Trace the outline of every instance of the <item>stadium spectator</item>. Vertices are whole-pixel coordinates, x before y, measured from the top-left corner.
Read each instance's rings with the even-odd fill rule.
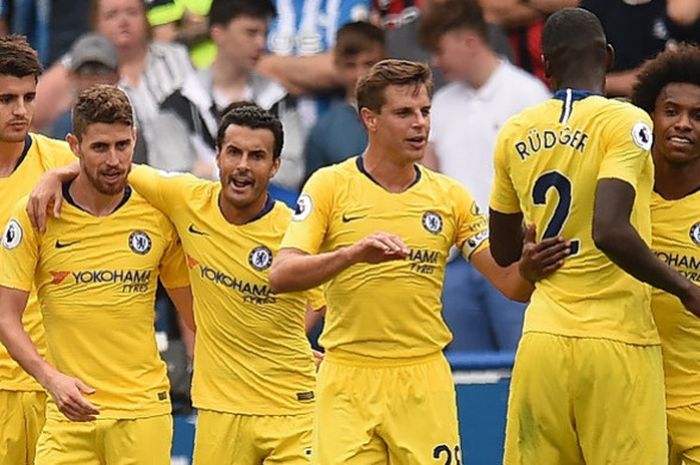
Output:
[[[331,108],[320,118],[310,132],[306,142],[304,153],[305,157],[306,179],[319,168],[343,161],[351,156],[360,154],[365,148],[367,143],[366,131],[359,118],[355,96],[355,88],[358,80],[365,75],[374,64],[385,57],[383,30],[367,22],[352,22],[341,27],[338,32],[334,51],[334,64],[345,91],[345,98],[332,104]]]
[[[516,355],[509,395],[504,463],[627,463],[655,465],[666,463],[668,450],[664,406],[664,379],[659,339],[649,306],[649,284],[677,295],[689,311],[700,316],[700,289],[659,260],[648,247],[651,234],[649,207],[653,181],[651,121],[646,113],[630,104],[601,96],[613,52],[607,41],[600,21],[587,10],[568,7],[549,16],[541,37],[546,72],[556,91],[552,99],[513,116],[501,130],[495,152],[495,176],[490,207],[489,226],[493,256],[504,267],[520,259],[522,246],[521,223],[533,224],[541,237],[564,235],[571,243],[571,254],[557,272],[538,282],[527,311],[524,333]],[[619,418],[625,417],[627,427],[621,429]]]
[[[24,37],[12,35],[0,37],[0,102],[0,200],[0,224],[3,232],[2,241],[9,243],[10,239],[5,227],[16,204],[28,193],[45,170],[75,161],[66,143],[52,140],[40,135],[28,133],[33,116],[37,80],[42,70],[36,51],[31,48]],[[34,454],[38,437],[44,423],[46,395],[42,387],[28,375],[10,356],[4,345],[0,344],[0,463],[16,465],[34,465]],[[41,356],[46,354],[46,341],[36,291],[30,292],[24,313],[24,327]]]
[[[69,76],[72,83],[71,90],[75,98],[82,91],[96,84],[106,84],[115,85],[119,79],[119,56],[116,47],[103,36],[97,33],[87,33],[76,41],[70,51],[71,57],[69,71]],[[71,120],[70,111],[67,110],[58,116],[56,120],[50,128],[44,131],[48,136],[63,139],[71,131]]]
[[[422,16],[432,5],[440,3],[444,0],[425,0],[418,2],[411,0],[375,0],[375,12],[379,13],[379,21],[386,29],[386,36],[387,56],[394,58],[429,63],[432,71],[436,90],[440,89],[445,82],[440,70],[434,67],[430,59],[430,51],[421,44],[418,37],[419,24]],[[489,23],[488,28],[489,41],[493,49],[500,55],[512,61],[512,54],[506,36],[498,26]]]
[[[185,126],[175,118],[161,118],[159,107],[163,100],[181,86],[187,77],[194,72],[185,48],[180,45],[150,41],[143,0],[92,0],[93,28],[112,42],[118,48],[120,63],[120,86],[126,90],[135,108],[138,125],[143,134],[144,147],[137,147],[135,161],[148,163],[157,167],[170,170],[191,170],[195,162]],[[41,78],[38,86],[37,113],[35,120],[35,127],[44,127],[54,121],[57,116],[69,108],[73,95],[70,91],[69,69],[71,57],[69,53],[59,62],[53,65]]]
[[[478,206],[486,207],[493,180],[493,152],[498,132],[507,119],[526,108],[546,100],[550,94],[541,81],[499,57],[489,44],[486,24],[478,0],[449,0],[433,3],[421,19],[420,36],[427,49],[433,50],[433,61],[450,83],[438,91],[433,99],[430,141],[425,164],[459,181],[472,193]],[[507,299],[480,273],[458,254],[454,254],[446,269],[443,296],[443,315],[455,336],[448,350],[503,350],[514,351],[520,338],[525,305]]]
[[[147,4],[147,17],[151,26],[154,40],[163,41],[175,41],[185,44],[190,51],[190,57],[194,65],[198,68],[207,68],[213,63],[216,53],[216,46],[209,36],[209,26],[206,20],[213,0],[153,0]]]
[[[302,179],[304,166],[301,121],[293,100],[281,85],[262,76],[254,70],[264,51],[268,23],[276,14],[274,6],[270,0],[251,1],[245,0],[213,0],[209,15],[210,33],[217,47],[216,58],[211,67],[189,77],[181,88],[165,100],[160,109],[178,116],[186,124],[193,144],[197,151],[199,162],[195,174],[211,178],[216,177],[215,148],[218,119],[228,106],[237,101],[251,101],[277,114],[284,125],[286,138],[282,156],[282,164],[274,182],[297,192]]]
[[[607,77],[605,90],[608,95],[630,97],[638,70],[644,61],[653,57],[659,52],[680,42],[700,42],[700,8],[697,1],[677,0],[581,0],[581,7],[590,10],[601,20],[608,39],[615,50],[615,63]]]
[[[197,316],[193,390],[194,406],[199,409],[194,456],[195,463],[248,464],[276,463],[307,464],[310,459],[311,428],[315,394],[314,364],[304,330],[304,318],[307,308],[321,312],[325,303],[321,290],[280,295],[271,294],[268,280],[268,270],[292,216],[292,211],[271,198],[266,187],[280,165],[284,134],[280,121],[272,114],[253,104],[242,103],[235,106],[223,116],[217,135],[219,182],[201,180],[190,175],[166,176],[148,167],[135,167],[129,181],[173,221],[180,235],[190,269]],[[75,176],[75,165],[57,174],[65,180]],[[60,188],[60,183],[54,180],[52,192]],[[39,206],[33,211],[44,212],[46,208]]]
[[[694,265],[699,259],[700,232],[697,214],[700,198],[698,191],[700,184],[700,48],[681,44],[676,50],[667,50],[645,64],[638,73],[639,78],[632,95],[632,103],[646,110],[652,117],[654,124],[654,144],[652,150],[655,167],[655,180],[651,206],[652,236],[652,249],[656,255],[677,271],[687,276],[697,285],[700,279]],[[669,465],[700,464],[700,383],[700,362],[696,355],[700,349],[700,321],[685,310],[681,302],[672,295],[660,290],[653,290],[651,306],[662,344],[670,452]]]
[[[73,133],[67,138],[72,151],[80,158],[80,174],[62,187],[66,204],[61,218],[50,217],[43,233],[33,229],[26,211],[26,199],[15,206],[0,247],[0,338],[14,359],[52,395],[46,406],[47,420],[37,443],[36,464],[85,463],[152,465],[170,465],[172,422],[166,368],[158,354],[153,326],[155,287],[160,276],[174,300],[192,323],[192,301],[183,254],[171,223],[126,184],[134,147],[133,109],[125,93],[113,86],[95,86],[80,94],[73,108]],[[37,289],[51,362],[46,361],[26,334],[20,320],[31,288]],[[104,256],[109,256],[110,263],[106,268]]]
[[[426,64],[395,60],[381,60],[357,85],[358,109],[368,133],[368,146],[363,155],[317,171],[306,184],[270,272],[272,291],[279,293],[310,289],[323,283],[328,307],[321,343],[327,351],[318,376],[312,464],[330,465],[356,463],[430,463],[442,455],[445,463],[460,460],[455,391],[450,368],[441,351],[452,337],[440,314],[440,298],[445,262],[451,245],[457,244],[476,267],[493,279],[511,297],[527,300],[533,286],[520,276],[516,265],[504,270],[496,265],[489,251],[485,219],[473,206],[473,198],[458,182],[424,168],[416,163],[422,157],[430,127],[430,71]],[[566,244],[555,238],[551,242],[562,258]]]
[[[546,82],[544,70],[541,58],[541,36],[543,24],[548,15],[562,8],[577,6],[580,0],[479,0],[483,8],[487,21],[498,25],[507,33],[515,64]]]
[[[330,99],[322,95],[335,90],[340,84],[333,63],[332,49],[335,43],[337,31],[341,26],[349,22],[367,20],[370,14],[371,0],[347,0],[329,1],[307,0],[274,0],[278,15],[273,21],[268,33],[267,48],[271,52],[263,57],[258,64],[257,69],[263,75],[280,83],[292,94],[298,97],[297,106],[303,122],[303,138],[314,124],[319,116],[329,108]]]

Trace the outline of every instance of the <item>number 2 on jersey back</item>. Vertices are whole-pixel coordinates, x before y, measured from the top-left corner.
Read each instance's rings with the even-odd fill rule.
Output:
[[[546,228],[542,237],[544,239],[559,235],[562,231],[570,213],[572,198],[572,185],[570,180],[564,175],[556,171],[551,171],[540,176],[535,183],[532,194],[533,203],[536,205],[546,205],[546,193],[552,188],[556,190],[559,198],[553,214]],[[571,251],[570,255],[574,255],[578,253],[580,244],[578,240],[571,240]]]

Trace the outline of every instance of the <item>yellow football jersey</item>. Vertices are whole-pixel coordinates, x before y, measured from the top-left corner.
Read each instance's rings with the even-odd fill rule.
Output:
[[[36,134],[30,134],[25,141],[25,149],[14,172],[8,177],[0,178],[0,198],[4,200],[0,204],[0,227],[4,227],[17,203],[32,190],[42,174],[50,169],[65,165],[75,161],[74,156],[65,142],[52,139]],[[0,343],[0,390],[44,390],[37,382],[22,370],[19,366],[10,356],[4,346]],[[23,318],[24,326],[40,353],[45,356],[46,344],[36,293],[33,289],[29,297]],[[4,266],[0,261],[0,267]]]
[[[595,245],[592,238],[592,225],[595,191],[599,179],[616,178],[631,184],[637,191],[631,221],[643,239],[649,244],[651,234],[649,207],[651,188],[653,180],[653,164],[649,151],[652,141],[651,121],[645,112],[629,104],[580,91],[566,89],[555,94],[554,98],[512,117],[500,131],[495,151],[495,176],[491,199],[491,209],[504,213],[522,212],[526,221],[536,225],[539,237],[550,237],[560,234],[572,241],[572,253],[559,270],[537,284],[525,316],[524,331],[543,331],[566,336],[599,337],[639,344],[658,344],[658,337],[650,310],[650,289],[612,263]]]
[[[400,237],[411,250],[407,260],[392,261],[377,265],[357,264],[346,269],[325,284],[327,311],[324,330],[320,342],[332,356],[364,361],[402,359],[426,356],[442,350],[452,337],[441,315],[441,295],[446,260],[451,245],[461,246],[466,257],[488,246],[486,222],[469,193],[458,182],[416,165],[416,182],[402,193],[390,193],[376,183],[364,169],[362,157],[353,157],[345,162],[317,171],[308,181],[299,200],[296,213],[281,246],[298,249],[311,254],[326,252],[350,245],[377,231],[393,233]]]
[[[315,372],[310,345],[304,332],[304,317],[307,301],[315,308],[325,305],[320,290],[276,295],[270,292],[268,271],[292,215],[287,207],[270,199],[259,216],[245,225],[234,225],[227,222],[219,208],[220,183],[202,180],[190,175],[169,175],[142,165],[134,168],[129,180],[144,196],[172,220],[181,238],[187,261],[194,296],[195,318],[197,326],[192,393],[193,403],[198,408],[233,413],[259,415],[284,415],[310,412],[313,408]]]
[[[652,310],[661,340],[663,353],[667,402],[669,408],[681,407],[700,402],[700,320],[688,312],[677,297],[658,289],[652,289]],[[700,207],[700,192],[696,192],[681,199],[675,200],[666,200],[656,193],[652,195],[651,209],[652,227],[652,249],[660,259],[695,283],[700,285],[700,217],[697,212]]]
[[[188,281],[184,258],[174,230],[168,219],[129,188],[123,202],[112,214],[97,218],[73,204],[66,185],[64,192],[65,201],[60,218],[48,217],[47,232],[41,235],[32,227],[25,211],[27,198],[17,204],[5,231],[0,249],[0,285],[26,291],[36,284],[48,345],[49,359],[58,370],[79,378],[97,391],[88,398],[99,408],[101,418],[134,418],[170,413],[169,388],[165,364],[160,360],[155,338],[155,293],[159,275],[167,288],[187,287]],[[51,400],[47,408],[47,418],[64,418]]]

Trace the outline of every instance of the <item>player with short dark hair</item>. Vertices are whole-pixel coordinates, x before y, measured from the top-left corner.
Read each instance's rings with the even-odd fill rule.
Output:
[[[133,111],[127,96],[118,88],[102,85],[83,90],[72,109],[76,133],[67,137],[71,149],[80,160],[80,170],[76,179],[62,186],[65,203],[62,218],[49,218],[44,233],[33,229],[26,211],[27,198],[16,204],[4,231],[0,257],[0,338],[14,359],[48,391],[47,419],[37,443],[36,465],[58,465],[80,463],[169,465],[172,434],[172,421],[167,370],[158,353],[154,332],[156,280],[161,279],[177,307],[191,316],[191,297],[183,254],[171,223],[127,184],[135,140]],[[34,286],[37,290],[50,356],[50,363],[37,350],[21,323],[25,305]]]
[[[218,135],[217,164],[220,178],[218,182],[203,180],[190,175],[160,172],[145,166],[136,166],[129,178],[134,187],[172,220],[182,241],[194,294],[196,333],[192,398],[198,413],[193,460],[197,464],[270,464],[307,465],[311,457],[312,414],[315,398],[315,369],[310,346],[305,334],[304,319],[307,308],[322,312],[325,303],[320,289],[281,295],[272,292],[268,278],[269,268],[292,216],[292,211],[269,195],[268,184],[280,166],[283,137],[282,125],[274,115],[254,104],[237,102],[228,109],[219,126]],[[70,180],[75,174],[74,166],[49,175]],[[32,211],[44,213],[45,204]]]
[[[700,261],[700,222],[696,213],[700,204],[700,70],[700,50],[697,46],[681,45],[677,49],[664,51],[641,68],[632,96],[632,102],[647,111],[652,117],[654,124],[654,142],[652,153],[655,166],[655,183],[651,201],[652,249],[657,256],[697,285],[700,281],[697,265]],[[651,307],[660,336],[663,356],[666,392],[666,408],[671,465],[696,465],[700,464],[700,365],[697,355],[700,350],[700,322],[685,310],[681,302],[670,293],[655,289],[652,293]]]
[[[43,69],[35,51],[31,48],[24,37],[16,35],[0,36],[0,200],[0,224],[4,228],[16,203],[29,192],[41,175],[48,169],[70,163],[75,159],[66,143],[28,132],[33,120],[37,80]],[[4,346],[0,344],[0,422],[2,426],[0,436],[0,464],[32,465],[38,436],[44,424],[46,395],[42,387],[26,373],[10,356]],[[23,319],[25,329],[41,355],[45,355],[46,343],[35,291],[31,290]]]
[[[490,203],[490,231],[494,258],[504,267],[521,258],[521,222],[534,223],[542,238],[561,234],[571,242],[571,255],[559,270],[538,283],[525,316],[524,334],[517,352],[510,391],[504,463],[508,465],[527,463],[588,464],[610,463],[661,464],[668,458],[664,401],[664,385],[660,343],[649,305],[651,284],[680,297],[688,310],[700,315],[700,290],[659,260],[647,246],[651,237],[649,208],[653,179],[651,118],[630,104],[602,97],[606,72],[614,57],[598,19],[586,10],[568,7],[552,15],[543,28],[542,46],[545,69],[556,91],[552,99],[515,115],[501,130],[494,155],[495,180]],[[620,428],[619,417],[626,417],[625,427]]]

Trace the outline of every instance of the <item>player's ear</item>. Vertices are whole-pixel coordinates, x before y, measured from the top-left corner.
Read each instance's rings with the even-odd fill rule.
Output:
[[[376,115],[373,111],[366,107],[360,108],[360,116],[363,123],[368,132],[374,132],[376,129]]]
[[[607,56],[607,66],[606,71],[610,71],[613,67],[615,62],[615,52],[613,47],[612,44],[607,44],[606,48]]]
[[[68,133],[66,136],[66,141],[68,144],[71,150],[76,156],[76,157],[80,158],[79,145],[79,141],[77,137],[72,133]]]
[[[278,157],[273,159],[273,163],[272,168],[270,174],[270,178],[274,177],[277,173],[278,172],[281,165],[281,156]]]
[[[132,130],[131,128],[132,134],[133,143],[134,147],[135,147],[137,140],[137,131],[135,126],[132,126]]]

